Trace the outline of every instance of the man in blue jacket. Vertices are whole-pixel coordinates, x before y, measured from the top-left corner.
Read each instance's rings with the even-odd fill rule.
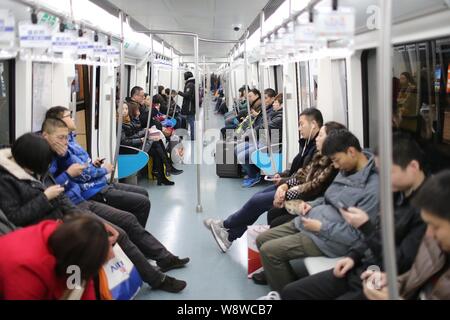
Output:
[[[379,206],[379,179],[376,169],[373,155],[367,152],[363,152],[358,139],[351,133],[346,130],[340,130],[326,137],[321,153],[331,158],[335,167],[341,171],[327,190],[324,196],[309,203],[303,202],[299,211],[299,216],[292,221],[267,231],[259,235],[255,242],[259,249],[267,280],[273,290],[279,291],[287,284],[297,280],[288,262],[293,259],[311,256],[320,256],[337,257],[346,255],[351,247],[361,240],[362,234],[343,218],[339,209],[343,207],[358,207],[367,212],[371,220],[375,220]]]
[[[65,107],[57,106],[49,109],[46,114],[46,119],[50,118],[62,120],[66,125],[70,132],[68,139],[68,143],[67,154],[64,150],[65,146],[60,142],[51,143],[52,149],[56,151],[61,157],[57,163],[58,167],[58,171],[70,173],[70,169],[73,164],[79,164],[78,168],[80,171],[71,175],[70,179],[78,184],[81,190],[81,196],[86,200],[91,200],[106,204],[117,209],[130,212],[136,216],[140,224],[145,227],[148,217],[150,209],[150,203],[147,191],[141,187],[117,183],[109,184],[107,180],[107,175],[111,174],[113,170],[113,165],[109,163],[102,164],[102,160],[98,159],[94,161],[90,158],[89,154],[77,143],[75,137],[76,126],[72,117],[71,111]]]

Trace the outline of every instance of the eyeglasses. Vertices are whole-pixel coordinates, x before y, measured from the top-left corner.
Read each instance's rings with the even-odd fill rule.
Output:
[[[72,117],[73,113],[73,111],[70,111],[70,113],[66,115],[65,115],[61,118]]]

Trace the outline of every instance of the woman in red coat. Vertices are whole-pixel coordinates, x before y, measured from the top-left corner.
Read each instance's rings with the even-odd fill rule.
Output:
[[[106,261],[111,249],[108,234],[103,223],[87,216],[77,215],[62,222],[46,220],[35,225],[12,232],[0,238],[0,299],[15,300],[48,300],[67,299],[76,295],[83,300],[92,300],[96,299],[92,278]],[[83,293],[79,290],[74,290],[76,284],[80,285],[85,288]]]

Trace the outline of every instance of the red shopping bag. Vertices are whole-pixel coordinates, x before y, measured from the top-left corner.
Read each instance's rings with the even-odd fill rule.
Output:
[[[252,225],[247,228],[248,253],[248,278],[251,278],[253,274],[262,271],[262,264],[260,258],[260,254],[258,249],[256,245],[256,239],[258,235],[268,230],[270,226],[268,225]]]

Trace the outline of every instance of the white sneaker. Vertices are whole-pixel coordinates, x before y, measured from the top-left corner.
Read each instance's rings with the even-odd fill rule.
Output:
[[[281,300],[281,298],[278,292],[274,291],[271,291],[270,293],[265,296],[259,298],[256,300]]]
[[[211,230],[211,225],[214,224],[218,225],[221,228],[223,228],[223,221],[219,219],[207,218],[208,219],[204,219],[203,222],[206,228],[210,230]]]
[[[216,224],[211,224],[211,230],[214,237],[221,250],[225,253],[230,247],[232,243],[228,239],[228,232],[223,228]]]

